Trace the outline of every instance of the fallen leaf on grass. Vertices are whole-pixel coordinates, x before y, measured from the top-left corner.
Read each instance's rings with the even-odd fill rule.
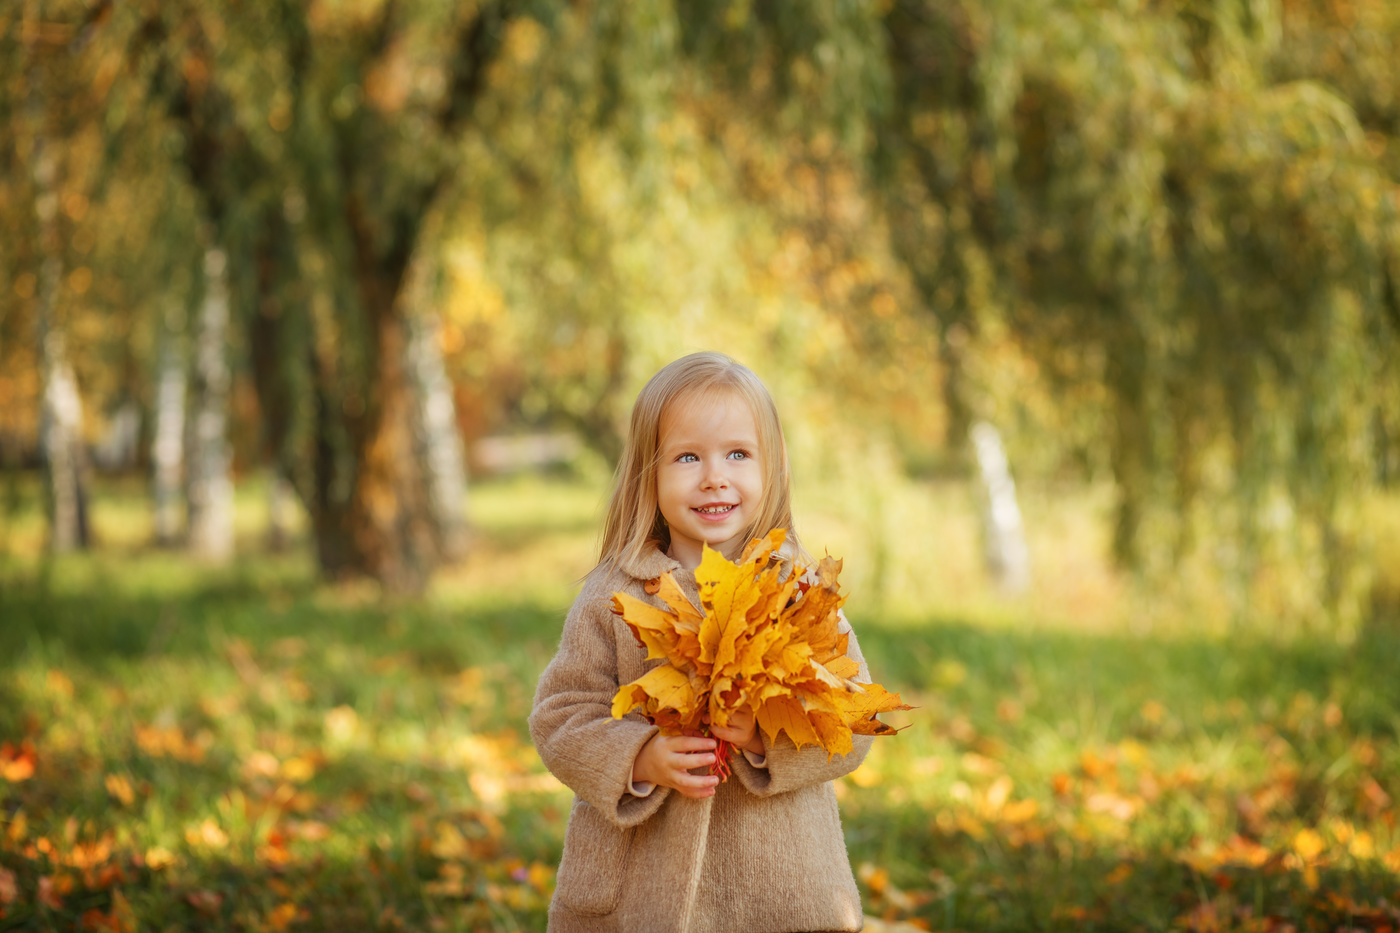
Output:
[[[276,778],[281,764],[275,756],[264,750],[254,750],[243,763],[243,776],[249,780],[259,777],[268,778]]]
[[[538,861],[532,863],[527,873],[526,881],[541,894],[548,894],[552,890],[555,879],[555,869]]]
[[[1220,911],[1215,903],[1207,901],[1196,905],[1191,911],[1178,917],[1174,922],[1173,926],[1197,933],[1218,933],[1225,929],[1225,924],[1220,915]]]
[[[1039,813],[1039,803],[1033,799],[1023,799],[1009,802],[1000,812],[1000,819],[1003,823],[1012,824],[1024,823],[1034,818]]]
[[[41,877],[38,882],[37,889],[37,898],[39,902],[50,909],[55,911],[63,909],[63,897],[73,889],[73,879],[67,875],[56,874]]]
[[[1116,764],[1111,757],[1101,757],[1094,752],[1086,749],[1081,753],[1080,766],[1085,776],[1091,779],[1098,779],[1102,777],[1116,769]]]
[[[201,730],[192,738],[187,738],[182,730],[176,726],[137,726],[135,730],[136,741],[141,750],[151,757],[169,757],[175,760],[195,764],[202,763],[209,747],[213,745],[213,735],[207,730]]]
[[[1119,885],[1133,875],[1134,869],[1132,864],[1124,862],[1118,865],[1104,877],[1104,883],[1110,885]]]
[[[1142,802],[1135,798],[1130,798],[1107,792],[1102,792],[1090,796],[1085,803],[1086,808],[1089,812],[1106,814],[1118,820],[1126,822],[1134,816],[1142,806]]]
[[[281,774],[288,781],[294,784],[303,784],[310,780],[316,774],[316,762],[309,757],[291,757],[281,763]]]
[[[81,919],[81,928],[86,931],[96,931],[96,933],[135,933],[137,927],[134,915],[128,902],[119,892],[115,891],[110,912],[105,912],[97,908],[92,908],[84,912]]]
[[[160,871],[174,864],[176,859],[173,853],[163,847],[158,846],[147,849],[144,855],[144,860],[148,868],[153,871]]]
[[[299,910],[296,904],[289,902],[278,905],[267,916],[267,928],[273,931],[284,931],[299,918]]]
[[[35,771],[37,757],[32,743],[27,740],[17,746],[9,742],[0,744],[0,777],[11,783],[20,783],[32,777]]]
[[[1000,775],[987,790],[984,799],[984,810],[987,816],[993,817],[1000,812],[1007,802],[1014,787],[1013,781],[1007,775]]]
[[[196,911],[205,916],[212,917],[219,914],[224,898],[221,893],[205,889],[199,889],[186,895],[185,899]]]
[[[118,923],[120,933],[134,933],[138,926],[135,914],[129,902],[119,890],[112,892],[111,915]]]
[[[355,709],[347,705],[340,705],[325,713],[324,726],[328,739],[334,743],[347,744],[354,738],[360,727],[359,717]]]
[[[130,782],[125,776],[114,774],[108,774],[105,778],[105,786],[110,796],[111,796],[125,806],[131,806],[135,798],[134,791]]]
[[[859,866],[857,874],[860,880],[865,883],[872,896],[879,897],[884,893],[889,881],[888,871],[883,868],[879,868],[867,861]]]
[[[96,931],[96,933],[121,933],[120,923],[117,919],[96,908],[92,908],[84,912],[81,918],[81,929],[85,931]]]
[[[187,828],[185,835],[186,840],[192,847],[201,847],[213,849],[222,849],[228,845],[229,837],[212,819],[205,819],[201,824]]]
[[[1305,828],[1298,831],[1293,838],[1292,848],[1304,862],[1312,862],[1325,850],[1326,844],[1321,835],[1312,829]]]
[[[1391,798],[1373,777],[1368,776],[1363,783],[1362,794],[1370,809],[1378,813],[1386,809],[1391,804]]]
[[[326,840],[331,835],[331,829],[326,823],[316,820],[302,820],[300,821],[289,821],[288,826],[289,833],[305,841],[314,843]]]

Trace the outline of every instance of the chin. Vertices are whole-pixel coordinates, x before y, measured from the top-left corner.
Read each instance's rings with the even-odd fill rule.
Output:
[[[706,543],[712,550],[723,551],[728,544],[736,542],[741,533],[737,531],[724,537],[717,537],[713,540],[707,540]]]

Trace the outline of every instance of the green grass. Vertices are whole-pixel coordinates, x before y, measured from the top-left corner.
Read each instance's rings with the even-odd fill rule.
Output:
[[[595,540],[599,490],[586,485],[525,479],[473,489],[474,552],[419,601],[385,601],[371,585],[322,586],[303,547],[280,556],[262,553],[258,486],[241,486],[238,560],[217,570],[147,546],[150,525],[139,483],[105,484],[94,511],[102,547],[90,554],[47,560],[31,481],[14,482],[0,550],[0,856],[0,929],[542,930],[571,795],[543,771],[525,730],[531,695]],[[1096,496],[1080,496],[1044,513],[1045,540],[1033,541],[1044,580],[1029,597],[1009,604],[992,598],[978,580],[965,496],[954,487],[912,488],[894,511],[938,514],[936,528],[879,557],[857,523],[815,510],[804,529],[809,546],[846,555],[851,617],[877,678],[919,705],[898,737],[880,741],[864,767],[838,784],[852,862],[858,867],[871,926],[972,930],[1369,929],[1400,928],[1400,841],[1395,801],[1400,795],[1400,635],[1375,624],[1347,644],[1316,634],[1131,624],[1122,588],[1095,558]]]

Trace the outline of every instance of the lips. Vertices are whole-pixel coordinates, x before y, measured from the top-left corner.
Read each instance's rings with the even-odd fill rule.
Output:
[[[719,518],[729,514],[737,507],[737,503],[712,503],[692,508],[692,511],[704,517],[711,518]]]

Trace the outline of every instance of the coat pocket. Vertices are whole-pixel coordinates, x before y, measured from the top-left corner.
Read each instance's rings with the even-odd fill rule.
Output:
[[[566,833],[563,855],[557,877],[556,895],[566,907],[578,914],[597,916],[608,914],[615,910],[619,900],[629,851],[636,828],[621,829],[610,823],[593,807],[581,799],[575,799]]]

